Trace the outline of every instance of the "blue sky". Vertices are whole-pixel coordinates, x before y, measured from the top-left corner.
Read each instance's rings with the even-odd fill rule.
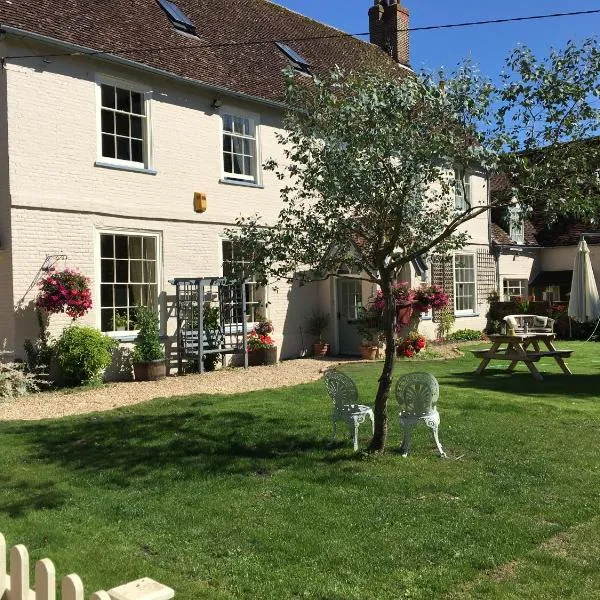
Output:
[[[480,65],[483,73],[493,78],[501,71],[505,57],[519,42],[528,45],[538,54],[546,55],[551,47],[563,47],[569,39],[578,41],[600,32],[600,14],[596,15],[569,17],[509,24],[480,26],[443,31],[415,32],[411,33],[411,60],[413,68],[417,70],[424,68],[436,70],[442,66],[450,70],[465,57],[471,57]],[[411,26],[423,26],[467,21],[585,10],[600,9],[600,0],[505,0],[501,3],[486,0],[403,0],[404,5],[411,10]],[[369,0],[276,0],[279,4],[350,33],[369,31],[367,13],[373,2]]]

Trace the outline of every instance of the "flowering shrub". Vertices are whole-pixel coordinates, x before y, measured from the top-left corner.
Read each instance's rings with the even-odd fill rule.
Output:
[[[426,347],[427,343],[425,337],[417,332],[413,331],[407,337],[398,347],[398,355],[410,358],[414,357],[418,353]]]
[[[273,339],[268,335],[261,335],[255,329],[249,333],[247,339],[248,347],[249,351],[261,349],[271,348],[275,346]]]
[[[272,333],[273,333],[274,329],[273,325],[271,321],[261,321],[255,326],[254,331],[260,336],[267,336]]]
[[[89,278],[72,269],[67,269],[57,272],[51,269],[48,275],[39,282],[40,292],[36,302],[37,306],[49,313],[65,313],[74,319],[85,315],[92,308],[92,299]]]
[[[420,313],[426,312],[431,309],[441,309],[447,306],[449,302],[449,297],[444,291],[442,287],[437,285],[422,286],[414,289],[410,288],[407,282],[398,282],[393,285],[393,296],[395,301],[396,307],[401,308],[410,306],[415,310]],[[382,291],[380,289],[375,296],[371,299],[370,305],[379,310],[384,310],[385,304]]]
[[[442,287],[437,285],[432,285],[428,286],[423,286],[415,290],[415,309],[421,313],[426,312],[431,309],[439,310],[445,308],[449,302],[449,296],[444,291]]]

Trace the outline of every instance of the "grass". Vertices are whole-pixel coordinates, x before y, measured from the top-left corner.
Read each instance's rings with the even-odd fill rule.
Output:
[[[418,428],[407,460],[397,454],[401,436],[391,400],[389,452],[380,458],[353,454],[346,438],[330,448],[330,405],[321,382],[283,389],[228,396],[197,396],[158,400],[112,412],[41,422],[0,423],[0,528],[9,544],[26,543],[34,560],[46,556],[54,559],[59,576],[75,571],[83,577],[87,593],[148,575],[176,589],[178,599],[316,599],[320,600],[470,598],[513,599],[600,598],[599,438],[600,410],[598,399],[600,344],[560,343],[577,351],[569,362],[575,376],[564,377],[552,361],[541,361],[546,380],[537,383],[522,366],[511,377],[496,371],[480,378],[472,375],[477,362],[469,356],[451,361],[399,362],[397,375],[416,369],[432,371],[440,381],[441,441],[452,460],[439,460],[426,428]],[[380,364],[345,366],[358,385],[364,402],[373,399]],[[361,427],[361,444],[368,444],[367,426]]]

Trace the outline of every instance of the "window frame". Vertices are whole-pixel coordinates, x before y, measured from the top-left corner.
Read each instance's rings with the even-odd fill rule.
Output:
[[[454,179],[455,183],[454,188],[454,210],[458,213],[462,213],[473,207],[472,199],[471,178],[471,174],[466,170],[456,167],[453,172]],[[458,194],[460,186],[459,186],[461,171],[464,175],[465,183],[464,196],[462,193],[462,188],[460,196]],[[460,207],[458,204],[457,200],[460,197],[461,201]]]
[[[503,301],[510,301],[511,295],[506,293],[506,289],[514,286],[507,285],[508,282],[521,282],[525,284],[521,286],[520,285],[521,293],[517,294],[513,294],[512,296],[528,297],[529,293],[529,284],[528,279],[524,277],[514,276],[504,276],[502,283],[502,295]]]
[[[456,317],[465,316],[476,316],[478,313],[477,309],[478,305],[477,282],[477,256],[475,252],[458,252],[453,254],[453,261],[452,265],[453,271],[453,303],[454,313]],[[457,282],[456,271],[456,258],[459,256],[470,256],[473,261],[473,274],[474,278],[472,283],[474,287],[473,300],[473,309],[466,309],[457,310],[457,304],[458,295],[457,292],[457,283],[471,283],[466,281]]]
[[[553,303],[562,302],[561,297],[561,289],[559,285],[546,285],[542,290],[542,300]],[[556,291],[557,293],[557,297],[550,300],[547,299],[547,295],[550,293],[554,293]]]
[[[262,179],[261,165],[260,124],[259,114],[243,111],[227,106],[222,106],[219,112],[220,155],[221,175],[221,180],[226,183],[242,183],[248,185],[260,186]],[[231,135],[231,132],[225,131],[224,120],[226,116],[236,118],[248,119],[254,130],[254,138],[249,138],[242,136],[242,139],[253,139],[254,147],[254,155],[252,159],[251,168],[252,174],[248,175],[231,173],[225,170],[225,160],[224,135]]]
[[[227,236],[218,236],[218,260],[221,277],[225,277],[224,272],[224,260],[223,243],[231,241]],[[260,301],[255,302],[257,308],[264,308],[264,316],[267,321],[268,319],[268,308],[269,304],[268,299],[268,286],[262,286],[255,282],[247,282],[250,284],[256,286],[256,290],[263,290],[263,295],[264,307],[260,307]],[[260,321],[247,321],[246,326],[249,332]],[[241,328],[243,323],[237,323],[236,325]]]
[[[153,237],[156,242],[156,267],[157,305],[159,320],[159,331],[160,335],[164,335],[166,328],[166,324],[162,317],[160,303],[160,296],[164,290],[163,279],[163,239],[162,232],[158,231],[113,227],[96,228],[95,235],[96,256],[95,265],[95,269],[96,275],[94,289],[95,294],[94,301],[94,306],[96,314],[95,321],[96,328],[106,335],[120,341],[134,341],[140,330],[125,330],[121,331],[117,330],[102,332],[102,314],[101,293],[102,279],[101,270],[102,266],[101,243],[101,239],[102,235],[123,235],[137,237]]]
[[[96,102],[97,159],[96,164],[131,170],[151,171],[153,167],[152,136],[152,117],[151,113],[152,97],[152,91],[145,86],[129,81],[97,74],[95,80]],[[145,113],[142,117],[142,146],[143,158],[142,162],[121,159],[104,156],[102,150],[102,85],[114,87],[141,94]]]

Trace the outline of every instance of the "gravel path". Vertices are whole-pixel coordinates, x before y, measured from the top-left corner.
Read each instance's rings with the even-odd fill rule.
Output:
[[[184,377],[169,377],[161,381],[153,382],[128,382],[114,383],[98,388],[65,392],[46,392],[22,397],[16,400],[0,402],[0,420],[37,420],[111,410],[119,407],[137,404],[154,398],[179,396],[202,393],[215,394],[227,394],[297,385],[319,379],[326,368],[340,364],[338,360],[320,359],[303,359],[285,361],[276,365],[255,367],[245,370],[241,368],[229,369],[198,375],[188,375]]]

